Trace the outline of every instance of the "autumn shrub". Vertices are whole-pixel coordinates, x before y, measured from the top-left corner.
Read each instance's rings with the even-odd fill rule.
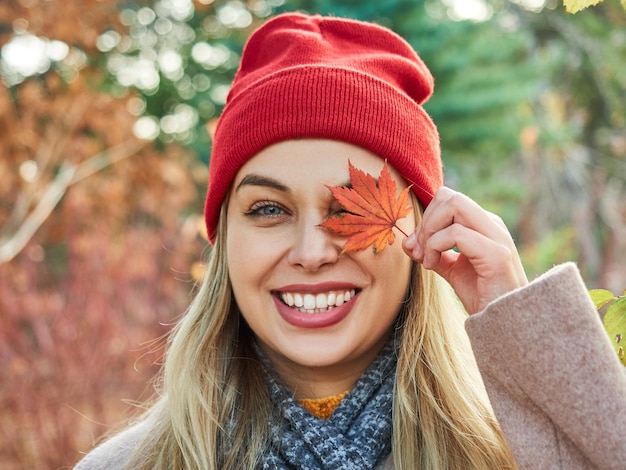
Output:
[[[0,469],[27,469],[70,468],[102,434],[135,413],[134,403],[149,397],[154,392],[149,382],[157,370],[163,344],[162,338],[176,317],[183,313],[194,285],[190,269],[201,257],[206,242],[197,233],[202,220],[193,214],[197,193],[182,153],[165,155],[149,152],[127,160],[72,187],[57,210],[18,256],[0,268]]]

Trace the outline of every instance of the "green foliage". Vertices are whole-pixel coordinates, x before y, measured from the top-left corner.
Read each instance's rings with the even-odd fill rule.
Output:
[[[381,23],[388,26],[399,18],[408,11],[417,9],[423,7],[423,0],[390,0],[383,2],[375,0],[346,0],[342,1],[332,0],[287,0],[283,6],[277,9],[277,12],[290,11],[296,9],[318,14],[339,16]]]
[[[524,126],[528,124],[520,110],[529,103],[539,86],[539,69],[526,59],[531,42],[525,32],[505,32],[495,20],[483,23],[452,23],[442,27],[446,37],[440,37],[435,49],[431,51],[422,47],[422,55],[429,64],[436,78],[436,92],[426,106],[439,128],[442,138],[442,145],[450,170],[457,170],[473,162],[479,165],[502,162],[509,155],[519,150],[520,134]],[[420,39],[414,38],[415,43],[420,44]],[[497,42],[498,48],[492,47]]]
[[[626,289],[623,296],[616,296],[611,291],[603,289],[595,289],[589,291],[592,300],[597,310],[607,306],[603,321],[605,328],[613,346],[622,364],[626,367],[626,356],[624,346],[626,343]]]
[[[519,248],[523,260],[525,269],[529,277],[540,275],[556,264],[562,263],[576,258],[576,235],[575,231],[571,225],[567,224],[548,232],[540,238]]]

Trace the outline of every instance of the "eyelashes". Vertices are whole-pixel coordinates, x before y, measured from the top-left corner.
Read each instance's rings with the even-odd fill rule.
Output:
[[[255,203],[247,210],[243,214],[248,217],[253,218],[277,218],[291,215],[291,212],[282,205],[273,201],[268,200],[264,201],[260,201]],[[342,213],[351,213],[338,204],[336,207],[331,207],[328,212],[328,216],[341,214]]]
[[[244,214],[249,217],[278,218],[289,213],[282,205],[272,201],[267,200],[265,201],[260,201],[253,204]]]

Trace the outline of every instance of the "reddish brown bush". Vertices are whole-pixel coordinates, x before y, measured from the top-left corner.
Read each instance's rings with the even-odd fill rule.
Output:
[[[18,256],[0,268],[0,469],[59,468],[71,466],[103,432],[133,413],[133,406],[128,403],[148,398],[153,391],[148,382],[154,376],[162,350],[162,338],[172,322],[186,308],[193,285],[192,267],[201,257],[206,242],[198,234],[198,217],[192,215],[199,196],[189,170],[192,162],[182,150],[171,148],[165,156],[148,149],[70,187],[60,205]]]

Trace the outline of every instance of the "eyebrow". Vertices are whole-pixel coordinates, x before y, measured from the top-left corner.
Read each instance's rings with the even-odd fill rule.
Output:
[[[270,188],[287,193],[291,191],[289,187],[277,180],[273,178],[256,174],[248,174],[242,179],[235,189],[237,191],[244,186],[249,185],[266,187]]]
[[[266,187],[270,188],[287,193],[292,192],[290,188],[279,181],[273,178],[261,175],[255,174],[248,174],[242,179],[235,189],[237,191],[244,186],[248,185]],[[339,187],[352,188],[352,184],[349,179],[347,181],[336,186]]]

